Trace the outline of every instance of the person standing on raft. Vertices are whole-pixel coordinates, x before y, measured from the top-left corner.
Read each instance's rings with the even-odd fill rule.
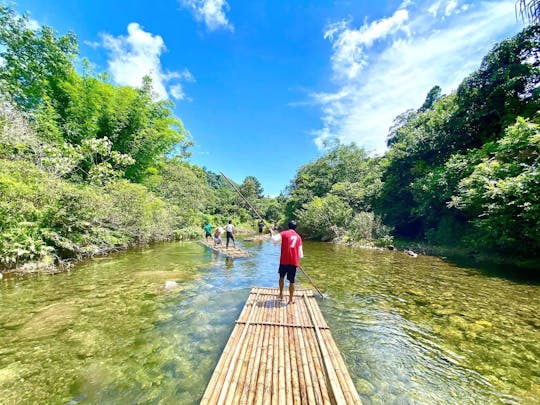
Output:
[[[226,246],[227,250],[229,246],[229,241],[232,240],[235,249],[236,247],[236,245],[234,235],[234,227],[232,224],[232,220],[229,220],[229,221],[225,228],[226,234]]]
[[[283,299],[284,278],[286,274],[289,282],[289,299],[288,304],[292,304],[295,286],[294,287],[296,271],[300,264],[300,258],[303,258],[302,240],[299,234],[295,231],[297,224],[295,220],[291,220],[288,224],[288,229],[279,233],[275,233],[271,228],[272,240],[277,243],[281,242],[281,253],[278,274],[279,272],[279,291],[280,289],[279,300]]]
[[[208,222],[203,228],[205,232],[205,238],[207,242],[209,237],[211,238],[212,236],[211,229],[212,231],[212,224],[211,226]]]

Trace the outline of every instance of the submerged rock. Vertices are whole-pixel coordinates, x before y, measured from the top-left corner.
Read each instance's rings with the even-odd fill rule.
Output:
[[[50,305],[42,309],[25,322],[21,329],[17,332],[19,337],[29,339],[42,338],[56,335],[60,331],[68,327],[79,314],[79,310],[70,302],[63,302]]]
[[[175,281],[171,281],[169,280],[165,282],[164,287],[165,290],[170,290],[175,288],[178,287],[178,283]]]

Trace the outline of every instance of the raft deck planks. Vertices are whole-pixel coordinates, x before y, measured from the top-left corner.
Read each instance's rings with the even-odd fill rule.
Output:
[[[199,242],[210,249],[216,252],[224,255],[229,258],[244,258],[250,256],[249,252],[242,249],[236,248],[230,244],[228,250],[225,246],[224,242],[218,245],[214,245],[213,242],[207,242],[201,239]]]
[[[253,288],[219,361],[203,396],[200,404],[361,404],[360,399],[340,353],[333,339],[311,290],[295,290],[294,304],[288,305],[278,299],[279,290],[270,288]],[[284,293],[289,294],[285,288]]]

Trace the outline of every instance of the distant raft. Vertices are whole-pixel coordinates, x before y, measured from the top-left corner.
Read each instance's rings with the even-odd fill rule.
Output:
[[[248,237],[243,239],[244,241],[251,242],[256,242],[268,240],[270,239],[270,234],[265,234],[261,235],[257,235]]]
[[[212,250],[217,253],[224,255],[225,257],[233,259],[238,258],[243,258],[251,256],[248,251],[238,248],[233,247],[231,243],[227,249],[224,243],[216,245],[212,242],[207,242],[204,240],[200,240],[199,242],[208,248]]]

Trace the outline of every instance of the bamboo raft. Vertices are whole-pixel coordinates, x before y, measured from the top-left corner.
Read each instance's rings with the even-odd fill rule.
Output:
[[[253,288],[224,350],[202,398],[200,404],[361,404],[359,396],[311,290],[296,290],[293,305],[285,305],[286,301],[278,299],[279,290],[268,288]],[[286,288],[284,293],[289,294]]]
[[[213,242],[207,242],[204,240],[200,240],[199,242],[204,245],[208,248],[220,254],[224,255],[228,258],[244,258],[250,256],[249,252],[245,250],[233,247],[230,243],[228,250],[225,246],[225,242],[215,246]]]
[[[244,241],[253,242],[257,242],[261,241],[270,240],[271,236],[270,234],[264,234],[262,235],[257,235],[248,237],[243,239]]]

